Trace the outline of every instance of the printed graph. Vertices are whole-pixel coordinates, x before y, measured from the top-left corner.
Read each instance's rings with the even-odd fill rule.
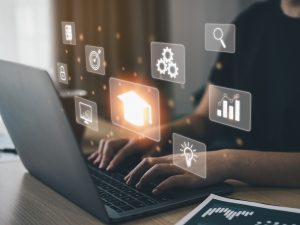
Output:
[[[223,214],[226,219],[228,220],[232,220],[236,217],[244,216],[245,217],[254,215],[254,212],[252,211],[238,211],[232,210],[228,208],[216,207],[218,208],[212,208],[208,209],[205,213],[203,213],[201,217],[203,218],[211,216],[215,214]]]

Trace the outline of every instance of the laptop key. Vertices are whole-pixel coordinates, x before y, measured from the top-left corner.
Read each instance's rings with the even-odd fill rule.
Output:
[[[120,192],[118,193],[117,193],[114,195],[120,198],[128,196],[124,193]]]
[[[125,206],[121,206],[120,208],[124,211],[128,211],[134,209],[133,207],[127,205]]]
[[[159,203],[155,200],[147,197],[142,197],[137,199],[147,205],[151,205],[157,203]]]
[[[139,201],[135,201],[137,200],[129,202],[127,203],[130,205],[131,205],[136,208],[140,208],[145,206],[145,204]]]
[[[126,202],[130,202],[135,200],[135,199],[129,196],[124,196],[126,197],[122,197],[121,199]]]
[[[137,192],[136,192],[132,194],[134,195],[133,196],[136,198],[143,197],[144,195]]]
[[[122,212],[122,210],[117,207],[113,206],[108,206],[117,212]]]

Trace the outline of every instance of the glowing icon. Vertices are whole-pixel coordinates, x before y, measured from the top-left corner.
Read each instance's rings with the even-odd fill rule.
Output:
[[[205,26],[205,50],[210,51],[218,52],[235,53],[236,49],[236,28],[234,24],[222,24],[206,23]]]
[[[59,82],[64,84],[68,84],[68,69],[67,64],[61,63],[57,63],[57,74],[58,80]]]
[[[99,70],[100,66],[101,66],[101,62],[100,57],[101,52],[100,48],[97,52],[95,51],[91,51],[89,55],[89,59],[90,67],[95,71]]]
[[[192,163],[192,161],[196,162],[197,155],[193,153],[196,152],[196,149],[193,149],[193,145],[188,142],[184,142],[181,146],[180,151],[183,152],[182,154],[185,158],[187,166],[187,167],[191,167]]]
[[[214,85],[209,85],[209,116],[210,120],[216,122],[233,127],[243,130],[247,131],[251,131],[251,104],[252,98],[251,93],[244,91],[222,87]]]
[[[157,42],[151,42],[151,67],[152,77],[158,79],[184,84],[185,82],[185,47],[180,44],[163,43]]]
[[[86,64],[86,68],[88,72],[94,73],[102,75],[105,75],[104,53],[104,49],[101,47],[87,45],[85,46]]]
[[[219,117],[228,118],[231,120],[240,121],[240,105],[239,94],[235,94],[233,98],[232,99],[228,97],[228,96],[225,92],[222,98],[218,103],[218,106],[222,107],[222,109],[217,109],[217,116]]]
[[[74,98],[75,102],[76,122],[91,129],[95,131],[98,131],[98,124],[97,105],[95,102],[76,96]]]
[[[179,69],[177,65],[173,60],[174,58],[173,59],[174,54],[171,48],[167,47],[165,47],[162,52],[162,57],[157,60],[157,65],[156,63],[157,71],[162,75],[167,75],[171,78],[175,79],[179,74],[178,71]]]
[[[75,28],[75,23],[73,22],[61,22],[62,38],[64,44],[71,45],[76,45],[76,41]]]
[[[84,123],[88,125],[89,124],[93,122],[92,113],[92,106],[89,105],[82,102],[79,102],[79,105],[80,117],[84,122]]]
[[[65,70],[63,64],[62,66],[61,64],[60,69],[59,75],[61,80],[64,81],[66,80],[66,75]]]
[[[65,40],[68,41],[72,41],[73,37],[72,32],[72,26],[70,24],[66,24],[65,27]]]
[[[157,88],[115,78],[110,78],[109,80],[111,115],[111,119],[113,124],[128,130],[137,134],[155,141],[160,141],[160,115],[159,92]]]
[[[173,134],[173,141],[172,139],[173,145],[173,164],[187,171],[199,176],[203,178],[206,178],[206,145],[203,143],[184,136],[174,133]]]
[[[216,27],[213,32],[213,35],[214,39],[220,42],[223,48],[226,48],[226,45],[223,39],[224,35],[223,30],[221,28],[217,27]]]
[[[152,110],[150,105],[134,91],[130,91],[125,93],[118,96],[119,99],[123,102],[124,112],[124,117],[126,121],[136,126],[144,126],[145,124],[146,119],[148,118],[148,124],[151,125],[152,123]]]

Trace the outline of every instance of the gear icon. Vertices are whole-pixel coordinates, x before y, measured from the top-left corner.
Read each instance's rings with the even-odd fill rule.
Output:
[[[168,65],[163,58],[161,58],[157,60],[157,65],[156,63],[157,70],[159,73],[165,75],[165,74],[168,70]]]
[[[163,50],[162,54],[163,58],[164,59],[166,63],[172,62],[173,60],[174,53],[173,52],[171,48],[167,47],[166,46]]]
[[[169,77],[174,79],[179,75],[178,71],[179,69],[176,63],[172,62],[169,62],[168,67],[168,75],[171,76]]]

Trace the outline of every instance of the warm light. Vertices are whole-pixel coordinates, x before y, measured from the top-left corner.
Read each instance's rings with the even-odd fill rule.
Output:
[[[152,110],[150,105],[141,97],[135,92],[133,91],[129,91],[118,96],[118,97],[123,103],[123,109],[124,119],[128,122],[136,126],[144,126],[148,120],[148,124],[152,125]]]

